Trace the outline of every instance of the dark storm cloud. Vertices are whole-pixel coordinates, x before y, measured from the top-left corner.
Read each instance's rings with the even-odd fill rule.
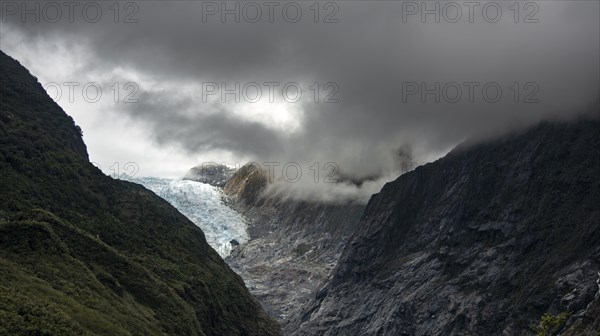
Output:
[[[168,143],[181,145],[190,152],[197,152],[216,149],[222,149],[257,157],[266,157],[271,153],[282,152],[283,135],[258,122],[246,121],[236,118],[223,106],[210,104],[203,104],[201,108],[197,108],[198,102],[192,98],[178,96],[177,91],[159,92],[153,92],[141,91],[136,98],[139,102],[131,105],[127,110],[129,116],[146,123],[154,132],[155,138],[162,143]]]
[[[258,3],[264,13],[259,23],[250,23],[242,13],[238,24],[230,14],[224,24],[218,14],[204,17],[208,3],[184,1],[139,2],[139,10],[132,18],[138,23],[123,23],[125,14],[136,12],[122,7],[117,24],[113,13],[104,2],[102,19],[97,23],[89,23],[76,14],[73,23],[61,19],[58,23],[22,21],[16,15],[8,16],[6,26],[25,35],[32,44],[38,39],[69,40],[89,47],[88,69],[130,68],[157,81],[197,84],[204,82],[282,82],[299,82],[307,87],[312,83],[335,82],[339,88],[338,103],[316,103],[306,99],[298,103],[303,111],[300,130],[290,133],[234,115],[235,104],[201,104],[196,97],[183,97],[176,88],[161,91],[141,87],[140,103],[131,105],[122,112],[150,126],[159,143],[178,143],[191,152],[213,149],[222,149],[261,160],[290,160],[304,162],[337,162],[345,175],[355,178],[382,174],[398,168],[397,150],[410,146],[414,160],[419,161],[446,150],[465,138],[490,136],[544,119],[569,116],[577,113],[597,97],[599,90],[599,3],[595,1],[556,1],[521,3],[517,13],[513,2],[500,2],[502,13],[496,23],[495,7],[480,1],[470,18],[465,2],[453,2],[463,11],[461,20],[451,24],[456,16],[451,6],[436,19],[435,14],[427,14],[423,23],[421,13],[409,14],[424,2],[358,1],[339,2],[326,8],[323,2],[314,24],[315,13],[308,2],[296,2],[303,10],[299,23],[291,23],[281,13],[282,3],[274,10],[273,23],[269,21],[263,1]],[[421,97],[422,89],[434,88],[440,84],[440,102],[432,93]],[[336,10],[337,23],[322,23],[325,17]],[[457,85],[463,92],[458,102],[448,102],[446,98],[455,96]],[[498,86],[503,91],[499,102],[491,101]],[[486,83],[489,90],[487,97],[481,92]],[[406,94],[417,85],[416,94]],[[430,9],[438,2],[427,1]],[[446,8],[447,2],[439,2],[441,8]],[[476,91],[469,98],[469,87]],[[482,8],[489,8],[486,17]],[[237,3],[228,2],[231,9]]]

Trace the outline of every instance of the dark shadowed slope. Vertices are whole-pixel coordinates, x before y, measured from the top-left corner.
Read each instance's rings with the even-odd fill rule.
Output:
[[[0,175],[0,335],[7,335],[239,335],[280,335],[279,327],[262,310],[246,289],[242,281],[207,244],[202,231],[167,203],[141,186],[107,177],[88,162],[86,149],[77,126],[45,93],[35,78],[15,60],[0,52]]]
[[[370,200],[358,230],[348,244],[332,277],[318,293],[304,316],[296,321],[293,335],[527,335],[544,314],[570,313],[565,335],[598,335],[600,328],[598,274],[600,267],[600,124],[596,118],[570,123],[547,123],[519,133],[472,147],[461,146],[444,158],[403,175],[387,185]],[[562,329],[560,318],[546,318],[547,322],[558,322],[555,329]]]

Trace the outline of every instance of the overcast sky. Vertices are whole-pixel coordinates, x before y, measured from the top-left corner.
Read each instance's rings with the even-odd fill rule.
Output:
[[[108,174],[115,163],[137,162],[140,175],[180,177],[192,166],[207,161],[234,163],[275,161],[300,163],[306,175],[314,176],[308,167],[315,162],[322,166],[333,161],[342,175],[355,179],[398,174],[403,161],[423,162],[436,159],[464,139],[488,137],[545,119],[573,116],[597,99],[599,90],[599,24],[599,1],[459,2],[356,1],[322,2],[229,2],[225,3],[188,1],[106,2],[28,2],[2,1],[1,49],[21,62],[57,97],[57,83],[63,93],[57,101],[82,128],[91,158]],[[74,88],[73,102],[69,101],[69,81],[81,84]],[[95,83],[102,87],[102,97],[96,100]],[[81,91],[87,83],[87,97]]]

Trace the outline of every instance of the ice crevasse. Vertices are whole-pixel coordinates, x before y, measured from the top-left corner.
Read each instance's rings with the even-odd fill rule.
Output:
[[[149,177],[124,178],[132,182],[140,184],[152,191],[167,201],[203,230],[208,243],[224,258],[229,255],[234,246],[235,242],[242,244],[248,241],[249,237],[247,231],[247,219],[224,203],[224,196],[221,189],[204,183],[184,180]]]

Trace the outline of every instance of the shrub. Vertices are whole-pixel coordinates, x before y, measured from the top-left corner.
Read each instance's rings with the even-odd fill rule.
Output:
[[[538,325],[534,325],[533,328],[537,336],[549,336],[554,334],[561,330],[569,316],[569,313],[563,312],[557,315],[553,315],[549,313],[544,314],[541,319]]]

